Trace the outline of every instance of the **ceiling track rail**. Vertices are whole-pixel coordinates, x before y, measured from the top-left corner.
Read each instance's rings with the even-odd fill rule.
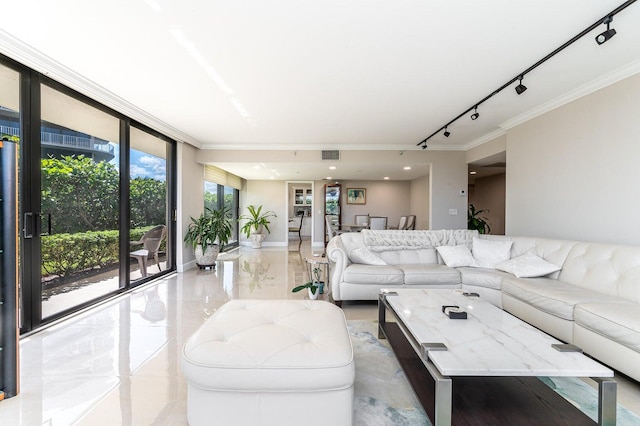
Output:
[[[480,105],[517,81],[522,79],[524,76],[538,67],[551,58],[564,50],[599,26],[605,24],[609,29],[609,24],[614,16],[633,4],[638,0],[628,0],[586,28],[566,42],[526,69],[519,73],[513,78],[477,102],[473,103],[471,107],[468,108],[457,116],[435,131],[415,146],[422,146],[422,150],[427,148],[427,141],[443,130],[447,131],[447,127],[455,122],[473,110],[477,110]]]

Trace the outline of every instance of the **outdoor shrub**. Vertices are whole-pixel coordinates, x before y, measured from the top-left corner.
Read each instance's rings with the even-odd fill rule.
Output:
[[[79,272],[97,268],[101,268],[118,263],[118,230],[109,230],[105,231],[93,231],[73,234],[65,233],[42,237],[42,276],[55,275],[67,278]],[[138,241],[142,236],[151,226],[130,230],[130,241]],[[161,251],[166,249],[166,237],[161,246]],[[134,250],[141,247],[136,246],[130,249]]]

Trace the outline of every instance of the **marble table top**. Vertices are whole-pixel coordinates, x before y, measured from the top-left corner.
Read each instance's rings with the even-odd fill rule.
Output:
[[[437,290],[409,289],[392,290],[399,294],[386,296],[388,303],[408,329],[418,343],[444,343],[448,350],[428,352],[428,357],[444,376],[559,376],[582,377],[612,377],[614,372],[579,352],[560,352],[551,346],[561,342],[480,298],[461,295],[463,290],[441,289]],[[442,311],[442,305],[456,305],[467,312],[467,319],[450,319]]]

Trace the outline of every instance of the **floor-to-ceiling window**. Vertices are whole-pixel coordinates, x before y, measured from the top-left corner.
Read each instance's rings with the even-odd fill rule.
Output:
[[[207,165],[205,168],[204,193],[204,207],[215,210],[226,208],[228,211],[233,224],[231,237],[226,245],[226,249],[237,247],[239,243],[238,234],[239,189],[241,189],[242,182],[240,178],[223,170]]]
[[[119,145],[119,119],[44,84],[40,85],[41,106],[40,143],[41,183],[39,217],[41,253],[41,280],[42,320],[46,319],[69,309],[118,290],[119,234],[119,172],[115,150]]]
[[[34,71],[0,55],[0,132],[18,143],[19,197],[19,287],[20,330],[24,333],[98,302],[155,277],[175,270],[175,229],[176,207],[175,162],[176,142],[169,138]],[[153,228],[161,228],[161,233],[153,233]]]
[[[167,159],[172,145],[160,138],[133,126],[130,133],[131,139],[129,158],[130,162],[129,173],[130,210],[129,227],[129,236],[131,243],[131,260],[130,279],[133,281],[155,275],[167,268],[167,252],[166,248],[167,236],[167,225],[170,220],[171,214],[168,207],[169,194],[167,186]]]

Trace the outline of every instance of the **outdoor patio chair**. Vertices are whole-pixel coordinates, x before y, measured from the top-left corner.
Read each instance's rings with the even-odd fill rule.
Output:
[[[160,246],[165,235],[166,229],[166,225],[158,225],[146,232],[139,241],[131,241],[129,245],[138,245],[143,244],[141,249],[130,252],[130,256],[137,260],[142,277],[147,277],[147,261],[149,257],[153,258],[160,271],[161,269],[159,262],[158,253]]]

